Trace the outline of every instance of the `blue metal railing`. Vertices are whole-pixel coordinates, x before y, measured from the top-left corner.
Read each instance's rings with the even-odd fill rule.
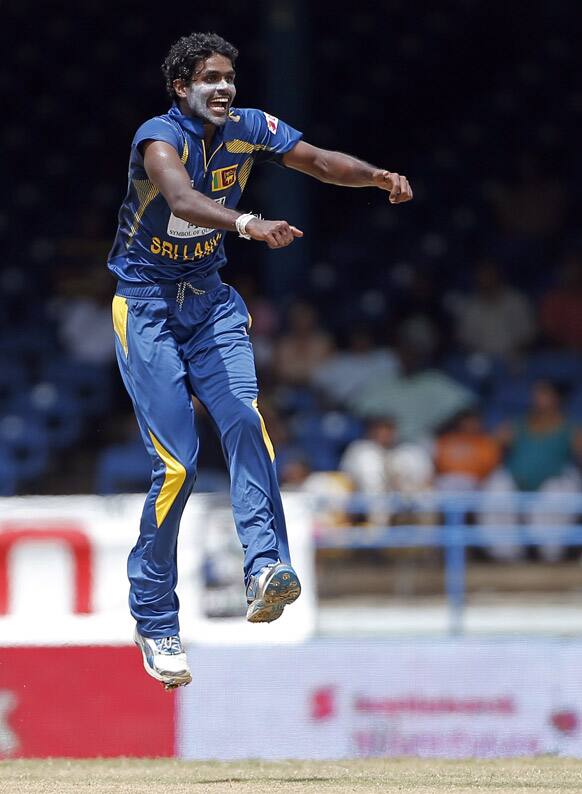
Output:
[[[412,497],[395,494],[371,497],[360,494],[316,499],[314,505],[315,515],[331,511],[344,513],[348,521],[348,525],[320,527],[315,531],[315,544],[318,549],[371,549],[433,547],[443,548],[445,572],[445,589],[450,611],[450,634],[462,634],[466,584],[466,555],[468,547],[486,547],[509,545],[534,546],[552,544],[564,547],[582,545],[582,494],[564,494],[510,493],[488,494],[476,492],[472,493],[433,493]],[[393,526],[349,525],[349,517],[357,514],[364,515],[380,508],[391,514],[436,513],[440,519],[439,523],[427,524],[409,524]],[[480,523],[475,517],[494,513],[519,515],[548,515],[548,524],[536,523],[534,532],[528,524],[512,523],[504,525],[496,522]],[[553,523],[556,515],[565,517],[564,523]]]

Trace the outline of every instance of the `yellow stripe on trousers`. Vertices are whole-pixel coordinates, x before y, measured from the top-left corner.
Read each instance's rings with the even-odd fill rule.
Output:
[[[127,332],[127,324],[128,310],[127,299],[118,295],[115,295],[112,302],[112,310],[113,324],[115,333],[118,337],[126,356],[128,355]]]
[[[269,454],[272,463],[274,461],[275,457],[274,447],[268,434],[264,420],[258,408],[258,402],[256,398],[252,403],[253,408],[255,409],[259,417],[260,421],[262,434],[264,442]]]
[[[157,453],[162,460],[166,470],[163,484],[156,500],[155,507],[157,526],[160,527],[172,506],[186,478],[186,471],[183,465],[170,454],[163,446],[154,435],[150,429],[149,434],[152,442]]]

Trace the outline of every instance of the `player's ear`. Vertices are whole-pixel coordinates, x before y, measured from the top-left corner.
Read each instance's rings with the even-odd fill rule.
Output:
[[[181,98],[185,98],[187,94],[186,84],[183,79],[180,78],[173,81],[172,85],[177,96]]]

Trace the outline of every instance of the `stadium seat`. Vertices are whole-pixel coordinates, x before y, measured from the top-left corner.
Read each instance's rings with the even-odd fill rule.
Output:
[[[110,397],[111,385],[111,372],[109,367],[83,363],[64,358],[57,358],[48,361],[42,369],[42,379],[55,384],[67,390],[76,401],[78,401],[81,413],[88,415],[97,415],[106,411]]]
[[[530,404],[532,384],[529,378],[524,376],[513,378],[498,380],[492,390],[490,401],[490,406],[504,412],[508,415],[524,414]]]
[[[582,380],[574,388],[567,401],[566,410],[568,416],[574,423],[582,425]]]
[[[527,362],[527,373],[532,380],[548,380],[560,385],[569,386],[582,379],[582,358],[579,353],[562,350],[536,352],[529,355]]]
[[[44,383],[37,384],[24,395],[14,401],[11,409],[30,415],[32,419],[41,423],[43,427],[50,446],[59,449],[66,448],[72,444],[80,437],[81,427],[79,404],[68,392],[52,383]]]
[[[141,439],[123,444],[109,446],[103,451],[98,458],[95,485],[95,491],[99,494],[111,494],[127,492],[148,492],[151,482],[151,461]]]
[[[3,444],[0,444],[0,496],[11,496],[16,493],[18,485],[17,468],[14,462],[10,449]]]
[[[27,370],[23,362],[0,357],[0,406],[5,409],[26,390],[29,380]]]
[[[12,413],[4,416],[0,421],[0,443],[6,452],[17,478],[28,480],[39,476],[45,470],[48,460],[49,443],[45,429],[42,423],[27,414],[17,413]]]

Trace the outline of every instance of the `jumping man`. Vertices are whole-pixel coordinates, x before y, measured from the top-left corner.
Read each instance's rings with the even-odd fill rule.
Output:
[[[224,240],[226,231],[282,249],[304,234],[285,220],[265,220],[236,209],[254,163],[272,160],[328,183],[354,187],[377,187],[388,192],[393,205],[411,200],[412,191],[406,178],[340,153],[319,149],[303,141],[301,133],[266,112],[234,107],[236,48],[216,34],[193,33],[173,44],[162,68],[173,105],[167,113],[148,120],[137,130],[131,148],[127,194],[119,212],[119,226],[108,263],[118,282],[113,308],[116,350],[121,375],[132,401],[144,443],[152,459],[152,484],[143,509],[138,540],[129,557],[130,609],[136,621],[135,642],[142,651],[145,670],[169,689],[192,681],[179,636],[176,554],[180,518],[195,480],[198,445],[192,402],[193,395],[205,406],[217,427],[230,474],[232,506],[237,532],[244,551],[244,574],[250,623],[275,621],[300,594],[300,582],[291,564],[281,498],[275,472],[273,448],[257,405],[258,390],[249,331],[250,319],[242,297],[220,279],[219,271],[226,263]]]

